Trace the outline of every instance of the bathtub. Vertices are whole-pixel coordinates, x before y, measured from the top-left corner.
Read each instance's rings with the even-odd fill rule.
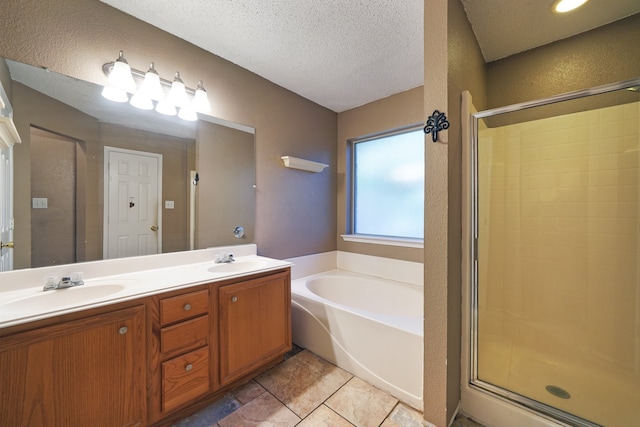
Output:
[[[343,270],[332,270],[292,281],[292,324],[293,342],[346,370],[419,410],[423,411],[423,287],[378,278]]]

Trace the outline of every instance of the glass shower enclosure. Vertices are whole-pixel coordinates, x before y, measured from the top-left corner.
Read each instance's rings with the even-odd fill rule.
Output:
[[[471,385],[568,425],[622,427],[640,424],[640,78],[523,104],[473,114],[472,187]]]

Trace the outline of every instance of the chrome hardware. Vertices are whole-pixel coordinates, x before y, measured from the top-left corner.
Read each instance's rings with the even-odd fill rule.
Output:
[[[155,232],[156,231],[158,230],[158,226],[154,225],[150,227],[150,230]]]
[[[234,236],[239,239],[245,236],[244,229],[242,226],[236,226],[233,231]]]
[[[124,335],[128,332],[128,328],[126,326],[122,326],[124,327],[119,328],[118,333],[122,335]]]
[[[187,364],[185,367],[185,371],[187,371],[187,372],[192,370],[193,369],[193,365],[191,364]]]
[[[235,261],[234,257],[235,256],[231,253],[227,254],[217,254],[215,258],[215,263],[230,263]]]
[[[13,249],[14,247],[14,242],[10,242],[2,243],[0,240],[0,250],[4,248]]]
[[[43,288],[44,291],[69,288],[84,285],[83,276],[82,272],[75,272],[68,276],[64,276],[60,279],[54,276],[49,276],[46,278],[46,282]]]
[[[231,299],[232,302],[236,302],[238,301],[238,297],[237,296],[233,296]]]
[[[183,308],[185,310],[183,311],[187,311],[191,310],[192,307],[191,304],[187,304],[189,303],[185,304]]]

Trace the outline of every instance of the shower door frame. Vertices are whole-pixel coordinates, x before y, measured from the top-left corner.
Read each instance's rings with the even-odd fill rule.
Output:
[[[600,425],[492,384],[483,381],[478,378],[478,269],[478,214],[479,210],[478,189],[478,172],[479,168],[478,157],[478,138],[479,120],[501,114],[520,111],[531,108],[607,93],[640,85],[640,77],[619,82],[553,96],[546,98],[473,113],[469,111],[461,117],[470,117],[470,148],[468,153],[469,175],[467,180],[470,209],[469,221],[470,233],[465,244],[468,258],[467,264],[469,281],[468,310],[468,343],[463,343],[463,347],[469,346],[467,365],[468,374],[466,380],[463,373],[463,400],[467,396],[475,402],[470,405],[478,407],[480,400],[486,404],[491,402],[503,409],[515,405],[531,415],[537,416],[536,425],[550,425],[596,427]],[[502,423],[512,422],[498,416],[494,421],[498,427]],[[523,416],[522,411],[516,411],[512,416]],[[482,421],[483,415],[477,416]],[[466,393],[465,387],[471,389]],[[473,395],[478,391],[481,395]],[[463,358],[467,357],[463,351]]]

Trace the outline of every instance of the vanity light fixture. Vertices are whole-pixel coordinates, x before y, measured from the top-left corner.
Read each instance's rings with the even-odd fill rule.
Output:
[[[171,88],[167,96],[168,100],[172,102],[176,107],[183,108],[187,107],[189,104],[189,100],[186,93],[184,84],[180,77],[180,72],[175,72],[174,80],[171,84]]]
[[[132,75],[130,66],[123,55],[123,51],[120,51],[118,59],[114,62],[112,70],[108,78],[108,84],[116,88],[129,92],[135,91],[136,86]]]
[[[148,70],[145,75],[144,79],[139,89],[138,93],[143,96],[151,100],[155,101],[159,101],[163,99],[165,94],[161,84],[159,75],[155,69],[153,61],[151,62]]]
[[[176,106],[167,99],[163,99],[157,103],[155,110],[159,113],[169,116],[175,116],[177,113]]]
[[[103,97],[116,102],[129,102],[129,94],[133,94],[130,101],[131,105],[139,109],[150,110],[154,109],[161,114],[173,116],[177,114],[182,119],[192,121],[197,120],[197,113],[208,113],[211,109],[207,95],[201,80],[198,82],[196,90],[185,87],[184,83],[180,77],[180,73],[176,72],[173,81],[165,80],[159,77],[153,62],[151,62],[148,71],[144,73],[129,66],[120,50],[118,60],[103,65],[103,71],[108,77],[108,82],[102,92]],[[170,88],[166,97],[163,85]],[[136,90],[136,79],[141,82],[140,87]]]
[[[123,90],[108,85],[103,88],[101,93],[103,97],[112,101],[115,102],[123,103],[129,100],[127,92]]]
[[[130,67],[123,55],[123,51],[120,50],[118,59],[113,63],[109,74],[108,75],[108,81],[102,92],[103,97],[115,102],[126,102],[129,100],[127,92],[132,92],[135,88],[135,83],[132,76]]]
[[[196,112],[191,106],[187,106],[180,109],[178,116],[179,117],[184,120],[189,121],[195,121],[197,120],[197,116]]]
[[[130,104],[135,107],[144,110],[153,110],[154,108],[153,104],[150,98],[146,97],[139,93],[135,93],[132,97],[130,101]]]
[[[191,107],[195,110],[203,113],[207,113],[211,111],[210,103],[209,103],[205,88],[204,88],[202,80],[198,81],[198,82],[194,97],[192,101]]]
[[[558,13],[566,13],[572,11],[585,4],[589,0],[556,0],[553,4],[552,8],[553,12]]]

